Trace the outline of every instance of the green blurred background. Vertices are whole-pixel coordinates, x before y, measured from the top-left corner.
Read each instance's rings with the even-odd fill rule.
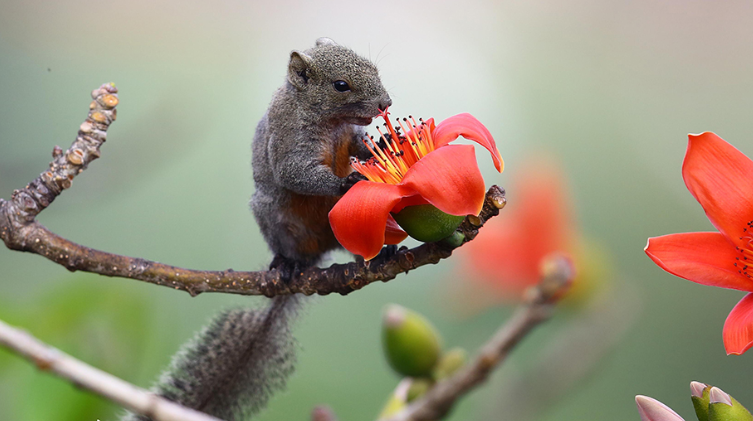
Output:
[[[637,393],[657,397],[690,420],[689,381],[700,380],[720,387],[751,407],[750,356],[726,357],[720,336],[724,320],[742,293],[694,285],[664,273],[642,253],[648,236],[713,229],[685,187],[679,174],[689,132],[714,131],[746,153],[753,154],[753,4],[745,1],[555,1],[295,2],[142,0],[122,2],[0,0],[0,197],[7,198],[46,168],[53,146],[68,147],[86,114],[90,91],[104,82],[117,82],[122,103],[101,155],[39,219],[54,232],[91,247],[197,269],[262,270],[271,258],[246,204],[252,192],[250,144],[255,125],[284,76],[290,50],[310,48],[317,37],[328,36],[374,60],[394,101],[393,116],[412,114],[441,119],[460,112],[470,112],[490,128],[508,167],[503,175],[496,175],[486,153],[478,156],[489,183],[506,184],[524,158],[541,151],[557,156],[568,175],[582,230],[611,253],[616,276],[638,299],[628,305],[640,315],[619,344],[581,381],[572,383],[568,395],[536,413],[541,420],[638,420],[633,398]],[[140,282],[72,273],[38,256],[4,250],[0,249],[0,318],[23,328],[77,357],[136,384],[148,387],[175,350],[220,309],[238,305],[261,306],[264,299],[207,294],[196,297]],[[468,319],[448,310],[447,277],[454,264],[452,259],[353,294],[311,299],[296,329],[301,349],[298,368],[285,393],[274,398],[259,420],[307,419],[312,406],[326,402],[344,420],[373,420],[398,380],[383,360],[379,338],[381,309],[392,301],[422,312],[435,322],[448,344],[476,349],[512,311],[502,306]],[[121,410],[42,373],[7,351],[0,351],[0,420],[115,420]],[[488,386],[464,400],[451,419],[504,419],[505,412],[493,406],[504,394],[505,375],[516,367],[527,367],[565,324],[562,316],[532,335]]]

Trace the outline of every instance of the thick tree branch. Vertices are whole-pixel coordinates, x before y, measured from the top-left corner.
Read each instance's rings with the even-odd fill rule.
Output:
[[[422,397],[410,403],[406,408],[387,420],[381,421],[430,421],[442,419],[452,408],[456,401],[483,383],[494,369],[504,362],[512,349],[537,326],[551,317],[553,306],[569,286],[574,274],[572,264],[568,258],[560,257],[551,261],[551,266],[543,275],[540,283],[529,291],[524,302],[513,315],[492,337],[480,350],[474,360],[447,379],[438,382]]]
[[[191,409],[183,407],[135,386],[109,374],[88,365],[54,348],[47,345],[25,332],[0,321],[0,345],[18,354],[35,364],[40,370],[55,374],[79,387],[99,395],[120,405],[135,413],[145,415],[156,421],[221,421],[216,418]]]
[[[310,268],[295,276],[289,283],[282,282],[279,271],[238,272],[233,270],[219,271],[204,271],[184,269],[143,259],[107,253],[76,244],[51,232],[34,219],[65,189],[70,187],[74,177],[86,169],[89,163],[100,156],[100,148],[106,139],[106,130],[116,117],[117,89],[111,84],[105,84],[92,92],[93,100],[87,120],[81,125],[78,136],[69,149],[64,152],[57,146],[53,151],[53,159],[50,168],[24,188],[14,192],[10,201],[0,199],[0,236],[8,248],[38,254],[73,271],[79,270],[108,276],[134,279],[186,291],[193,295],[205,292],[220,292],[247,295],[264,295],[269,297],[295,293],[326,295],[332,293],[346,294],[377,281],[387,282],[400,274],[427,264],[433,264],[451,255],[453,249],[474,238],[485,221],[497,215],[506,202],[503,189],[493,185],[488,191],[483,209],[479,216],[468,216],[461,226],[462,239],[455,244],[444,242],[424,244],[412,249],[403,248],[393,257],[366,262],[362,259],[346,264],[336,264],[324,269]]]

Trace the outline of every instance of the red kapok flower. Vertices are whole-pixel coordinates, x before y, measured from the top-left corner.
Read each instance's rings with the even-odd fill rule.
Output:
[[[700,284],[753,292],[753,273],[749,269],[753,263],[753,173],[753,161],[714,133],[708,132],[698,135],[689,135],[689,143],[682,169],[683,178],[688,189],[701,205],[710,221],[720,231],[673,234],[650,238],[644,252],[663,269],[675,275]],[[753,346],[753,294],[747,294],[733,309],[726,320],[723,330],[724,345],[727,353],[740,355]]]
[[[566,252],[574,254],[577,239],[572,208],[564,181],[565,177],[553,161],[546,159],[523,165],[523,170],[515,180],[514,189],[510,189],[510,202],[499,216],[487,222],[475,239],[456,251],[460,257],[462,278],[480,284],[490,304],[509,299],[518,299],[527,288],[538,283],[541,276],[541,262],[547,256],[556,252]]]
[[[456,268],[450,276],[447,290],[453,310],[466,318],[496,306],[521,301],[530,287],[540,284],[553,262],[563,262],[557,257],[568,256],[575,274],[570,287],[563,291],[560,307],[576,312],[587,308],[597,295],[604,293],[612,277],[608,251],[595,240],[584,235],[578,225],[567,176],[554,157],[537,152],[535,158],[519,164],[507,188],[509,202],[499,216],[488,221],[473,240],[454,251]]]
[[[337,203],[329,214],[329,220],[336,238],[344,248],[367,259],[375,258],[384,244],[397,244],[407,236],[397,225],[390,213],[396,213],[409,206],[430,204],[447,214],[460,216],[480,213],[485,197],[485,185],[476,161],[474,148],[470,145],[447,145],[460,136],[478,143],[490,151],[497,170],[502,172],[503,162],[490,132],[474,117],[466,113],[451,117],[436,125],[433,119],[417,122],[413,119],[397,120],[404,135],[394,128],[385,112],[381,115],[386,122],[387,133],[380,132],[383,146],[378,146],[376,142],[366,143],[374,156],[365,162],[352,161],[353,168],[368,178],[352,187]]]

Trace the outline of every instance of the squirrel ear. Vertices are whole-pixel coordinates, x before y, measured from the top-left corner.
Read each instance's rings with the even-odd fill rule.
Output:
[[[291,51],[290,60],[288,68],[288,81],[294,86],[299,89],[302,89],[308,82],[311,76],[311,68],[312,58],[306,54],[298,51]]]
[[[326,37],[321,37],[316,40],[316,46],[318,47],[328,45],[337,45],[337,43],[330,38]]]

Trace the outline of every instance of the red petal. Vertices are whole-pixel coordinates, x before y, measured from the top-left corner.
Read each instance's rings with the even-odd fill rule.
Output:
[[[748,291],[753,290],[753,281],[746,276],[739,273],[735,264],[742,254],[736,250],[734,245],[728,241],[723,234],[714,232],[698,232],[675,234],[650,238],[645,249],[646,254],[658,265],[668,272],[685,279],[701,284],[706,285]]]
[[[454,215],[477,215],[483,206],[485,195],[485,188],[483,179],[477,165],[473,145],[450,145],[435,150],[421,159],[408,170],[401,184],[408,187],[416,192],[430,203],[446,213]]]
[[[363,256],[367,260],[377,255],[385,242],[385,233],[390,210],[404,196],[404,192],[411,194],[409,190],[401,186],[365,181],[361,181],[354,185],[335,205],[329,214],[329,221],[336,238],[344,248],[355,254]]]
[[[753,346],[753,294],[747,294],[732,310],[726,319],[723,330],[723,338],[725,347],[727,354],[741,355]]]
[[[502,172],[504,164],[495,142],[491,134],[485,126],[469,113],[462,113],[444,120],[440,122],[432,132],[432,136],[436,149],[454,140],[460,136],[478,143],[484,147],[491,153],[495,166],[499,172]]]
[[[391,215],[388,215],[387,224],[386,222],[385,239],[384,244],[394,245],[398,244],[407,238],[407,234],[402,230]]]
[[[698,135],[689,135],[689,143],[683,166],[683,177],[689,190],[702,206],[713,225],[735,243],[741,244],[740,238],[747,223],[753,219],[753,162],[737,149],[713,133],[708,132]]]
[[[391,211],[391,213],[397,213],[406,207],[419,205],[430,204],[427,200],[417,194],[416,196],[412,196],[406,197],[402,199],[395,205]]]

